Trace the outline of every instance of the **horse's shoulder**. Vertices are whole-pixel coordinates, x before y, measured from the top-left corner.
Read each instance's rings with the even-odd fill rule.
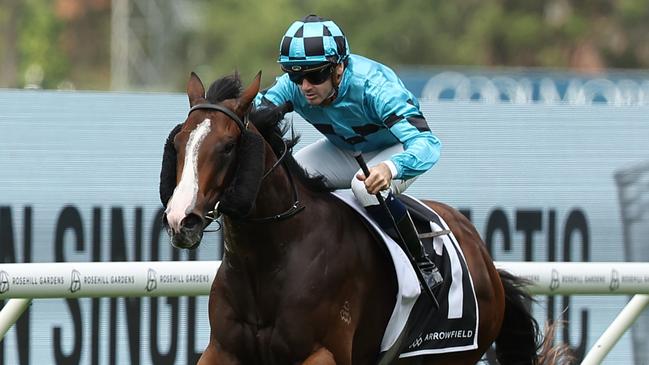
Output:
[[[356,215],[355,211],[349,204],[339,197],[335,196],[333,192],[324,192],[320,193],[317,193],[316,198],[320,205],[325,209],[334,214],[338,215],[343,214]]]

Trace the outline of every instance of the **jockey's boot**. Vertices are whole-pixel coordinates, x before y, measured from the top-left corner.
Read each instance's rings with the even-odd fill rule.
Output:
[[[365,207],[368,212],[385,232],[398,242],[398,235],[393,224],[396,223],[396,227],[403,238],[408,249],[413,257],[416,264],[429,288],[432,290],[442,284],[443,279],[436,265],[428,256],[419,238],[413,221],[404,204],[401,202],[390,193],[385,200],[385,202],[392,216],[387,215],[383,207],[379,205],[371,205]]]
[[[421,272],[425,282],[432,291],[443,283],[443,279],[436,265],[435,264],[426,253],[422,243],[418,236],[415,225],[409,213],[407,212],[401,219],[397,221],[397,227],[415,261],[417,266]]]

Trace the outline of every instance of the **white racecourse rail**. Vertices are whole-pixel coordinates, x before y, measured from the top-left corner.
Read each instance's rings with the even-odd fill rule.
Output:
[[[160,296],[196,296],[209,294],[211,284],[221,261],[178,261],[174,262],[109,262],[0,264],[0,299],[10,299],[0,313],[0,340],[34,298],[129,297]],[[649,303],[649,265],[645,263],[607,262],[496,262],[497,267],[529,280],[530,284],[527,288],[530,293],[537,295],[636,295],[587,354],[581,365],[599,364],[623,334]]]

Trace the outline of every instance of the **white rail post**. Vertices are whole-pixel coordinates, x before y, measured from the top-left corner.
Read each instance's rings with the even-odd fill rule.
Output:
[[[17,298],[15,299],[9,299],[5,304],[0,312],[0,342],[4,337],[5,335],[22,314],[29,306],[31,299],[25,298]]]
[[[649,304],[649,295],[639,294],[633,297],[616,318],[593,346],[580,365],[596,365],[601,363],[605,357],[628,329],[642,312]]]

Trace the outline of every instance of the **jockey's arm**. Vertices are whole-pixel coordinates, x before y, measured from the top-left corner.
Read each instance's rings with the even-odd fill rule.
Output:
[[[382,118],[383,123],[404,146],[404,151],[394,155],[384,163],[391,169],[392,178],[407,179],[418,176],[431,168],[438,160],[440,156],[441,142],[431,131],[425,119],[412,95],[399,86],[389,87],[383,86],[381,93],[375,93],[371,103],[377,114]]]

